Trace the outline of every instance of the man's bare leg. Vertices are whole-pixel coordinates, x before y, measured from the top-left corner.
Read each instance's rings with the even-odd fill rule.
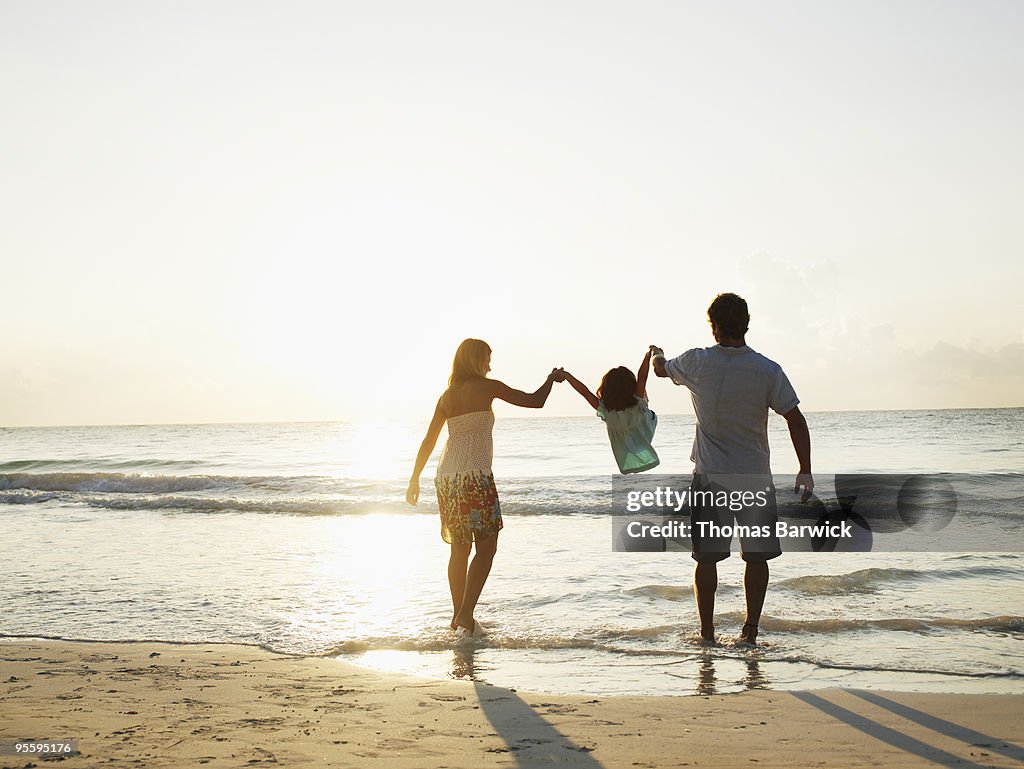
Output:
[[[694,589],[701,626],[701,637],[706,641],[714,641],[714,618],[715,594],[718,582],[717,563],[713,562],[702,563],[698,562],[695,568],[694,577]]]
[[[747,610],[746,621],[740,635],[740,639],[751,644],[755,643],[769,579],[769,569],[767,561],[748,561],[745,568],[744,579],[744,586]]]

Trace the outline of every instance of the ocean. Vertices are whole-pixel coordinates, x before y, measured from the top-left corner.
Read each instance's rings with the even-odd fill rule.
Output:
[[[699,646],[690,557],[683,552],[614,552],[607,506],[614,464],[602,425],[595,417],[497,419],[494,471],[506,524],[477,615],[488,631],[485,639],[459,645],[448,627],[451,611],[446,578],[447,547],[441,540],[431,478],[445,433],[424,473],[419,507],[404,503],[405,484],[427,421],[391,422],[0,428],[1,635],[90,640],[244,643],[290,654],[332,656],[366,666],[432,677],[457,677],[531,690],[595,694],[712,694],[755,688],[806,689],[829,686],[931,691],[1024,692],[1024,566],[1019,555],[1024,516],[1019,488],[1024,484],[1024,409],[809,413],[815,473],[920,473],[999,474],[1011,484],[975,483],[960,505],[979,542],[1000,541],[999,551],[787,553],[773,562],[758,649],[733,643],[743,621],[742,563],[736,555],[721,565],[717,607],[718,647]],[[689,474],[693,417],[662,415],[655,441],[666,473]],[[783,419],[771,417],[772,469],[791,474],[797,467]]]

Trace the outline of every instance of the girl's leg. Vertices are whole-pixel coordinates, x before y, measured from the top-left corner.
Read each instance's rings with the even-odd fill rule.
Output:
[[[497,546],[497,533],[495,536],[476,540],[476,552],[469,566],[465,584],[465,590],[460,607],[454,620],[457,626],[461,626],[471,631],[475,630],[474,611],[481,593],[490,571]]]
[[[448,578],[453,606],[453,618],[450,624],[452,630],[457,628],[455,619],[462,605],[466,589],[468,561],[472,546],[471,542],[466,544],[451,544],[451,551],[448,566]]]

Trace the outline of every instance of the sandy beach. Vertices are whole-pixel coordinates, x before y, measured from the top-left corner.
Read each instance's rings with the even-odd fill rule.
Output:
[[[220,644],[104,643],[7,638],[0,646],[0,680],[3,712],[0,740],[6,744],[16,739],[77,739],[80,754],[63,759],[62,766],[147,767],[197,765],[231,767],[263,764],[410,767],[524,767],[554,764],[577,767],[762,766],[1017,766],[1024,760],[1024,696],[902,693],[831,689],[812,693],[765,691],[705,697],[587,697],[531,693],[460,680],[434,681],[372,671],[333,659],[280,655],[249,646]],[[44,763],[40,756],[3,755],[3,767],[32,767]]]

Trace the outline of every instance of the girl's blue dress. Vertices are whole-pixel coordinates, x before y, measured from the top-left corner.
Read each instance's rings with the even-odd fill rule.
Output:
[[[599,403],[597,414],[605,423],[614,456],[621,473],[637,473],[656,467],[661,463],[652,445],[652,441],[657,424],[657,415],[650,409],[646,398],[637,398],[635,405],[623,410],[607,410],[602,399]]]

